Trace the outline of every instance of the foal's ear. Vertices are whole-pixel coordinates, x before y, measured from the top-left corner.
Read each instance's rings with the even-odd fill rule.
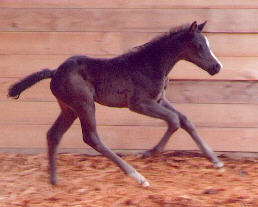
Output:
[[[200,31],[201,32],[206,24],[207,22],[206,20],[205,22],[199,25],[198,26],[198,31]]]
[[[195,20],[191,25],[189,30],[189,34],[193,34],[196,30],[198,26],[197,27],[197,23]]]

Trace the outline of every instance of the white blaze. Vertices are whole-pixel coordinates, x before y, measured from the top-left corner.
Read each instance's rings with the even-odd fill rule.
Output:
[[[222,64],[211,50],[210,47],[210,45],[207,37],[205,36],[204,35],[206,43],[208,47],[213,58],[217,61],[221,68],[223,68],[223,65]]]

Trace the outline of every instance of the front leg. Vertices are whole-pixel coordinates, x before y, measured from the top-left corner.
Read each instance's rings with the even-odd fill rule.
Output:
[[[167,122],[168,127],[166,132],[165,133],[162,138],[156,146],[150,150],[146,151],[142,156],[143,158],[148,157],[156,153],[163,151],[164,148],[167,142],[171,136],[180,126],[180,120],[176,111],[171,111],[171,110],[152,100],[147,100],[145,101],[140,102],[142,103],[135,104],[129,108],[131,109],[129,110],[145,115],[155,118],[158,118],[163,120]]]
[[[205,154],[208,159],[214,163],[214,167],[219,168],[223,167],[224,166],[223,162],[220,161],[213,151],[208,145],[198,134],[194,126],[191,122],[186,116],[181,113],[177,111],[180,121],[180,127],[186,131],[192,138],[198,146],[201,151]],[[174,112],[177,110],[170,104],[168,100],[164,97],[161,102],[161,105]]]

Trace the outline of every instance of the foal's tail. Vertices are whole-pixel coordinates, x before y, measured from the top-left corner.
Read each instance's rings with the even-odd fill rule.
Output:
[[[44,69],[44,70],[37,72],[33,73],[30,75],[29,75],[23,79],[19,81],[11,86],[10,87],[8,91],[8,95],[9,97],[13,97],[14,99],[18,99],[21,93],[28,88],[40,81],[44,79],[51,78],[53,77],[54,71],[55,70]]]

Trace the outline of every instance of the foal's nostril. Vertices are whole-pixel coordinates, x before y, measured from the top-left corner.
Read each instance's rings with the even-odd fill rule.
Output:
[[[221,65],[217,63],[214,68],[215,73],[216,72],[219,72],[221,68]]]
[[[220,71],[221,65],[217,63],[215,67],[218,71],[219,69]]]

